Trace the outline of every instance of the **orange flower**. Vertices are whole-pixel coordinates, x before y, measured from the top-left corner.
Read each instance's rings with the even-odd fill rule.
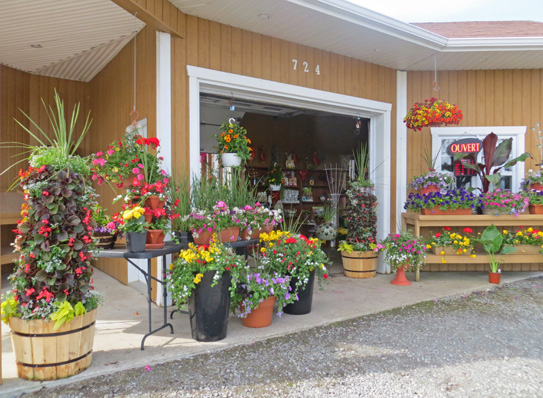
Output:
[[[229,143],[231,140],[231,139],[230,135],[228,135],[225,137],[225,141]]]
[[[236,134],[232,137],[235,139],[237,139],[239,136],[240,135]]]
[[[250,144],[252,143],[250,139],[246,138],[249,145]]]
[[[233,131],[231,128],[228,132],[229,134],[233,133]]]

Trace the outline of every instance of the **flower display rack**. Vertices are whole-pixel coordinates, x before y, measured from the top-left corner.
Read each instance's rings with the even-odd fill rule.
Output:
[[[466,227],[470,227],[476,232],[480,232],[489,225],[493,224],[499,229],[515,230],[524,227],[530,226],[534,228],[543,229],[543,215],[521,214],[517,216],[511,215],[468,215],[464,216],[438,215],[421,215],[417,213],[407,212],[402,214],[402,227],[412,229],[415,235],[427,237],[447,226],[460,231]],[[424,271],[489,271],[489,260],[487,255],[478,250],[475,257],[463,254],[440,255],[432,254],[427,254]],[[504,271],[543,271],[543,254],[525,254],[516,252],[511,254],[499,256],[503,261],[500,268]]]

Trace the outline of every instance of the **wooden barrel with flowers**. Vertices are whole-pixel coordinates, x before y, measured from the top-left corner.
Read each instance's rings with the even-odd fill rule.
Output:
[[[341,251],[343,267],[345,276],[353,278],[359,278],[361,279],[372,278],[376,276],[376,271],[378,263],[378,253],[371,251],[351,251],[350,253],[346,251]]]
[[[96,316],[97,311],[93,310],[85,314],[74,318],[60,326],[57,330],[54,330],[55,321],[36,319],[28,321],[17,317],[10,318],[9,325],[11,329],[11,336],[17,367],[18,377],[29,380],[53,380],[68,377],[79,373],[90,367],[92,360],[92,354]]]

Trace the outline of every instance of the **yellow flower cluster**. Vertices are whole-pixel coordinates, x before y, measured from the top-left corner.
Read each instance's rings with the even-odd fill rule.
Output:
[[[201,280],[203,276],[203,274],[201,273],[199,273],[194,277],[193,282],[196,284],[198,284]]]
[[[453,244],[458,248],[456,250],[457,254],[467,253],[467,249],[470,245],[470,239],[467,237],[462,237],[461,235],[454,233],[453,232],[450,236],[453,240]]]
[[[200,262],[210,263],[214,261],[213,255],[221,254],[221,249],[214,243],[208,247],[204,246],[199,246],[189,243],[189,249],[182,250],[179,255],[183,260],[189,263]]]
[[[260,236],[260,241],[263,242],[267,242],[276,241],[283,237],[287,238],[290,237],[290,232],[286,231],[276,230],[274,230],[269,233],[262,233]]]
[[[132,209],[126,210],[123,212],[122,216],[125,221],[127,221],[133,218],[138,219],[143,215],[145,211],[142,207],[138,206],[136,206],[136,207]]]

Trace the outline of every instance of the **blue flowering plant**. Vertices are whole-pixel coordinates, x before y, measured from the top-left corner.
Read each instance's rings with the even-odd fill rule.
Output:
[[[252,269],[248,266],[240,269],[238,274],[232,277],[232,281],[230,290],[231,294],[230,308],[232,313],[242,318],[246,317],[263,302],[270,297],[275,297],[276,301],[276,312],[278,316],[282,315],[284,307],[288,304],[295,303],[296,297],[290,286],[290,276],[280,274],[270,270],[266,270],[263,265],[258,265],[256,269]]]
[[[438,172],[433,169],[426,173],[422,175],[414,177],[413,181],[409,184],[409,188],[415,189],[419,189],[426,188],[432,185],[436,186],[441,190],[446,189],[454,183],[454,178],[450,174],[446,173]]]
[[[529,205],[543,205],[543,191],[535,190],[530,190],[525,192],[525,194],[528,199],[529,203]]]
[[[463,189],[454,189],[441,192],[432,192],[423,195],[421,194],[410,193],[404,206],[405,210],[420,211],[423,209],[431,209],[438,208],[442,210],[471,209],[482,205],[482,198],[478,195]]]

